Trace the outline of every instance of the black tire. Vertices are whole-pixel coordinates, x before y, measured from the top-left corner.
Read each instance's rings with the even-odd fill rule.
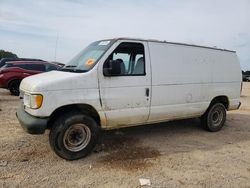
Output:
[[[71,112],[67,114],[64,114],[60,117],[55,120],[49,135],[49,141],[51,147],[58,156],[67,160],[74,160],[82,158],[88,155],[92,150],[95,146],[97,142],[100,130],[99,126],[93,118],[87,115],[82,114],[77,112]]]
[[[223,126],[226,120],[226,111],[225,106],[221,103],[215,103],[211,104],[207,111],[205,113],[201,118],[201,122],[204,128],[209,131],[212,132],[216,132],[220,130]]]
[[[21,81],[19,80],[15,80],[11,81],[8,87],[9,90],[12,95],[19,96],[20,93],[19,88]]]

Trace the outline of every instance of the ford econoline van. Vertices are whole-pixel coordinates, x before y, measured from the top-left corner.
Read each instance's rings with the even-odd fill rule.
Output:
[[[161,41],[124,38],[103,40],[92,43],[81,52],[60,70],[44,73],[26,78],[21,83],[20,88],[22,101],[17,113],[17,118],[24,129],[30,134],[43,134],[46,129],[50,130],[49,138],[50,144],[55,153],[64,159],[71,160],[82,158],[91,152],[96,143],[101,129],[114,129],[145,124],[150,124],[172,120],[191,118],[200,118],[205,129],[212,132],[219,131],[224,125],[226,118],[226,111],[239,109],[240,103],[240,97],[242,76],[239,62],[235,51],[194,45]]]

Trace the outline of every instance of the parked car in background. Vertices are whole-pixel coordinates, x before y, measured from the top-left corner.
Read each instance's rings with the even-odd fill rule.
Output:
[[[246,75],[243,75],[242,73],[242,81],[246,81]]]
[[[43,61],[9,61],[11,62],[7,62],[4,66],[0,68],[0,88],[10,89],[11,94],[18,96],[19,94],[19,86],[23,78],[36,74],[53,70],[57,70],[61,68],[62,67],[56,64]]]
[[[6,64],[7,62],[14,61],[45,61],[40,59],[26,58],[2,58],[0,61],[0,68]]]

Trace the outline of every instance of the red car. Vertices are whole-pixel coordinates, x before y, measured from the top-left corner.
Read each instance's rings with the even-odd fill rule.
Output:
[[[61,68],[61,66],[56,64],[43,61],[15,61],[11,62],[7,62],[4,66],[0,68],[0,88],[10,89],[11,94],[18,96],[19,94],[19,86],[23,78],[36,74],[53,70],[57,70]]]

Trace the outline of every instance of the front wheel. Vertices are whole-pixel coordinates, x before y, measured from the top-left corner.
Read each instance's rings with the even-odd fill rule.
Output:
[[[50,132],[49,139],[51,147],[55,152],[59,156],[67,160],[75,160],[84,157],[90,153],[95,146],[98,138],[99,132],[99,127],[96,122],[92,117],[83,114],[77,113],[69,113],[69,114],[59,117],[55,122]]]
[[[201,118],[201,122],[205,129],[211,132],[216,132],[220,130],[223,126],[226,120],[226,111],[225,106],[221,103],[215,103],[211,105],[206,112]]]

